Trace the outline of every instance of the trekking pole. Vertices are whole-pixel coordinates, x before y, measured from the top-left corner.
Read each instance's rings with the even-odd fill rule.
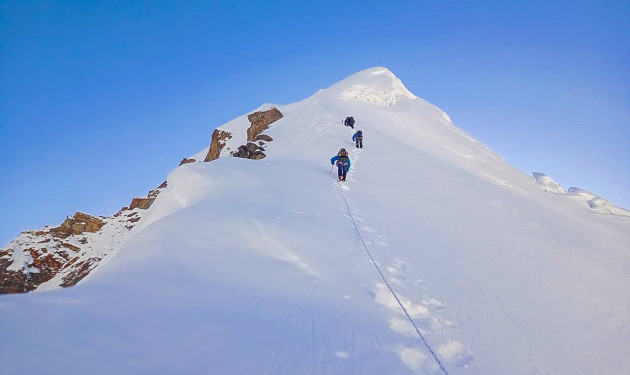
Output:
[[[330,175],[334,166],[334,164],[330,166],[332,167],[331,168],[329,173]]]

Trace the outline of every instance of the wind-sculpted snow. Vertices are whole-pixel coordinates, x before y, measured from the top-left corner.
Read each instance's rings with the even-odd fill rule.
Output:
[[[168,184],[115,255],[74,288],[30,295],[4,296],[0,299],[0,373],[13,374],[363,374],[430,375],[545,374],[564,375],[621,374],[630,367],[630,330],[629,217],[604,215],[584,202],[594,200],[576,192],[563,194],[544,191],[534,178],[510,166],[498,155],[451,123],[443,111],[423,100],[402,93],[393,107],[342,94],[361,85],[378,91],[397,87],[391,72],[376,68],[360,72],[297,103],[276,106],[284,116],[264,132],[274,139],[265,146],[266,159],[252,160],[230,157],[226,147],[242,144],[249,124],[244,115],[220,127],[233,135],[217,160],[183,164],[168,175]],[[330,160],[342,146],[349,150],[352,163],[347,182],[337,182]],[[350,114],[364,135],[364,149],[356,149],[351,139],[354,131],[341,123]],[[208,148],[192,157],[202,161]]]
[[[604,214],[624,216],[630,216],[630,211],[612,204],[605,199],[583,189],[572,187],[566,191],[550,177],[542,173],[534,172],[533,175],[537,182],[540,184],[544,191],[554,193],[565,194],[571,197],[575,197],[578,201],[581,200],[592,209],[600,213]]]
[[[356,82],[365,82],[363,75],[372,74],[369,84],[359,83],[353,84],[341,92],[340,98],[344,100],[356,100],[389,106],[395,106],[400,98],[416,99],[417,97],[410,92],[396,76],[388,70],[384,68],[373,68],[373,69],[359,73],[356,78]],[[346,84],[353,80],[354,76],[348,78]]]
[[[546,191],[556,193],[565,193],[565,190],[556,182],[549,176],[542,173],[534,172],[533,175],[536,180],[542,187]]]
[[[609,202],[605,199],[585,190],[576,187],[572,187],[567,190],[568,194],[575,196],[585,201],[588,206],[597,211],[601,213],[615,215],[626,216],[630,216],[630,210],[625,209],[614,205]]]

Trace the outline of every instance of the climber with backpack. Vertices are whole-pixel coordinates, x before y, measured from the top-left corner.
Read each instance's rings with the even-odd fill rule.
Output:
[[[352,127],[350,128],[354,129],[354,125],[355,121],[353,117],[351,115],[350,117],[346,117],[346,119],[344,121],[344,125],[347,126]]]
[[[345,148],[341,148],[337,155],[331,159],[331,164],[334,165],[336,164],[338,168],[338,177],[339,181],[346,181],[346,177],[347,173],[350,168],[350,160],[347,152]]]
[[[362,148],[363,144],[362,143],[363,137],[362,132],[363,131],[359,130],[353,135],[352,140],[356,142],[355,143],[357,148]]]

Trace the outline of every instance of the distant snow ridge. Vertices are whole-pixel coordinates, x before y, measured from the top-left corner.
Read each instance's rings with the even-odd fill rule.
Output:
[[[389,106],[395,106],[401,96],[411,99],[418,98],[408,90],[404,85],[401,80],[396,77],[392,72],[385,68],[375,68],[367,71],[373,75],[371,85],[360,84],[356,84],[345,90],[340,95],[341,99],[346,100],[352,99]]]
[[[605,199],[585,190],[575,187],[571,187],[566,191],[549,176],[543,173],[533,172],[532,175],[541,186],[544,191],[561,194],[565,194],[579,198],[587,203],[589,207],[601,213],[605,214],[626,216],[630,216],[630,210],[619,207],[612,204]]]
[[[543,190],[550,192],[557,193],[565,193],[565,190],[549,176],[545,174],[537,172],[532,173],[538,183],[542,186]]]
[[[614,205],[607,201],[607,200],[587,191],[576,187],[570,187],[567,192],[570,194],[580,197],[585,200],[589,207],[598,211],[602,213],[613,215],[630,216],[630,210],[625,209]]]

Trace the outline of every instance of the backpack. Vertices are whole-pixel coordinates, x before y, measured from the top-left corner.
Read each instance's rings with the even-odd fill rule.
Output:
[[[362,131],[358,130],[356,134],[357,138],[362,138]]]
[[[352,117],[348,117],[347,116],[346,121],[349,125],[353,125],[355,122],[354,118]]]

